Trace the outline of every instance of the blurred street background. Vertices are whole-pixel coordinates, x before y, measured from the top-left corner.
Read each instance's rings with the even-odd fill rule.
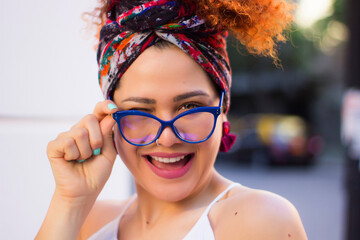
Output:
[[[225,176],[244,185],[277,193],[291,201],[299,211],[309,238],[322,240],[359,239],[355,235],[351,237],[348,232],[347,208],[351,208],[355,216],[360,214],[353,205],[348,205],[346,183],[347,173],[345,165],[347,156],[341,142],[341,112],[343,96],[347,86],[348,69],[350,28],[347,24],[351,14],[348,9],[360,7],[355,1],[334,0],[297,1],[296,23],[288,34],[290,41],[281,45],[279,52],[282,66],[275,68],[271,60],[249,56],[233,39],[229,39],[229,54],[233,70],[232,103],[230,111],[231,130],[239,136],[233,148],[228,154],[220,154],[216,166],[217,170]],[[359,231],[360,222],[353,222],[352,230]]]
[[[348,156],[341,143],[341,112],[343,96],[346,89],[349,47],[352,31],[348,22],[350,10],[359,11],[359,0],[297,0],[296,22],[288,34],[289,42],[279,45],[279,56],[283,65],[276,67],[270,59],[249,56],[245,49],[230,37],[228,43],[228,50],[233,73],[232,102],[229,116],[232,132],[239,136],[232,150],[226,154],[220,154],[216,163],[216,169],[225,176],[246,186],[271,191],[289,199],[298,210],[310,240],[360,240],[346,236],[348,206],[346,181],[348,173],[346,169]],[[97,84],[97,66],[92,37],[84,37],[84,23],[81,19],[81,14],[94,8],[96,1],[87,0],[52,2],[41,0],[30,1],[20,0],[10,2],[0,1],[0,29],[2,33],[0,48],[3,56],[0,60],[1,82],[4,87],[0,89],[0,151],[2,155],[0,173],[0,239],[33,239],[43,220],[54,188],[54,183],[46,154],[46,145],[62,131],[66,130],[84,116],[92,111],[94,105],[103,99]],[[99,198],[125,199],[132,191],[130,174],[118,158],[112,175]],[[356,160],[351,163],[354,174],[358,174]],[[358,59],[352,63],[355,68],[359,64]]]

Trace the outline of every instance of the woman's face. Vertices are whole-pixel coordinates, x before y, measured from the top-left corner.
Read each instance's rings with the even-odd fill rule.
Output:
[[[151,47],[144,51],[134,62],[125,73],[121,79],[119,86],[115,91],[113,98],[120,110],[138,110],[148,112],[163,120],[171,120],[180,113],[198,106],[217,106],[219,102],[219,97],[213,84],[203,69],[190,57],[175,46],[162,49]],[[197,144],[186,143],[176,137],[171,128],[166,127],[158,139],[158,146],[155,142],[146,146],[135,146],[130,144],[121,137],[117,124],[114,129],[115,145],[120,156],[134,177],[138,193],[144,191],[164,201],[178,201],[190,196],[200,190],[203,185],[211,180],[213,167],[219,147],[222,131],[223,114],[217,118],[216,128],[213,134],[207,141]],[[164,163],[170,159],[177,161],[174,163]]]

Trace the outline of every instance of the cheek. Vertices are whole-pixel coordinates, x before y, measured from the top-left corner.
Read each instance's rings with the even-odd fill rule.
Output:
[[[222,136],[223,122],[222,115],[220,115],[217,119],[216,128],[215,126],[214,132],[212,137],[213,141],[212,140],[213,144],[215,144],[218,148],[220,145],[220,144]]]
[[[201,145],[203,150],[201,151],[205,154],[210,157],[210,155],[215,155],[215,159],[217,155],[220,147],[220,144],[222,136],[222,128],[223,120],[219,117],[217,120],[216,126],[212,135],[208,141],[206,141]]]

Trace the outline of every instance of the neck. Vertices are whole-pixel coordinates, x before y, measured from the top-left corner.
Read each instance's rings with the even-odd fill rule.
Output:
[[[207,206],[230,182],[221,176],[214,169],[209,179],[201,184],[197,184],[195,188],[187,195],[183,198],[175,201],[170,201],[167,199],[161,199],[148,192],[138,184],[136,184],[136,189],[138,197],[136,207],[135,217],[140,221],[143,227],[148,227],[163,219],[171,219],[196,208],[201,208]]]

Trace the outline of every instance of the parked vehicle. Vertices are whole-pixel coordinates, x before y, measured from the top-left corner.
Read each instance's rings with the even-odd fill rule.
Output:
[[[236,132],[238,137],[233,147],[228,154],[220,154],[220,157],[230,158],[244,162],[254,162],[268,164],[285,165],[302,164],[300,165],[312,164],[323,147],[323,141],[322,137],[311,132],[310,128],[304,120],[300,116],[272,114],[257,114],[255,115],[248,115],[235,121],[236,129],[241,129]]]

